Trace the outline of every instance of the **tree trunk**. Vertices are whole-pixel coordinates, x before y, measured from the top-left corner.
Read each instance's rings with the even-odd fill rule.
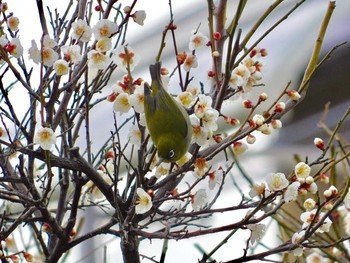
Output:
[[[123,255],[124,263],[140,263],[139,251],[138,250],[139,240],[137,236],[132,233],[128,232],[123,236],[122,235],[121,244],[121,248]]]

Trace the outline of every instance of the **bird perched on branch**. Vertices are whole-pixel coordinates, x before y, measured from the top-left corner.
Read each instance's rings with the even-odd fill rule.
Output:
[[[183,106],[178,102],[164,89],[160,74],[161,66],[161,62],[157,62],[153,65],[150,65],[150,74],[152,79],[151,88],[148,83],[144,83],[144,103],[146,123],[152,140],[157,148],[159,161],[174,162],[180,159],[188,150],[191,141],[192,131],[192,127],[187,113]]]

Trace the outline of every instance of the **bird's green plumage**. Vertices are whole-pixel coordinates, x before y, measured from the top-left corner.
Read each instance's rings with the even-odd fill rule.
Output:
[[[192,129],[188,115],[184,108],[164,89],[160,75],[161,63],[157,62],[156,64],[150,66],[150,72],[152,80],[151,87],[152,87],[152,91],[146,82],[144,87],[145,97],[144,101],[146,122],[152,139],[158,151],[158,156],[167,161],[175,162],[187,152],[191,139],[192,133]]]

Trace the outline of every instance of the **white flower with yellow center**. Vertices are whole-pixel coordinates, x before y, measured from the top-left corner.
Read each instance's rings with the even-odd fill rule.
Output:
[[[129,100],[130,105],[134,108],[135,112],[139,113],[143,113],[144,111],[144,94],[143,87],[139,87],[135,89],[134,93],[130,95]]]
[[[40,145],[40,147],[44,150],[50,150],[52,146],[56,143],[56,137],[52,129],[50,128],[40,128],[36,133],[34,138],[34,142]]]
[[[102,38],[98,40],[96,44],[96,50],[98,50],[100,52],[105,52],[109,51],[112,47],[112,43],[111,38]]]
[[[73,46],[63,46],[62,45],[61,50],[63,54],[63,57],[66,61],[71,62],[75,64],[81,61],[82,59],[81,50],[80,46],[76,45],[71,45]]]
[[[87,53],[88,58],[88,66],[99,70],[103,70],[107,68],[110,64],[111,63],[111,59],[109,57],[102,53],[96,50],[92,50]]]
[[[194,34],[193,34],[190,39],[189,45],[189,49],[192,51],[206,45],[208,43],[209,39],[203,34],[199,32],[198,32]]]
[[[281,190],[287,187],[289,183],[289,181],[288,181],[283,173],[272,173],[274,174],[269,174],[267,178],[267,184],[270,190],[274,192],[277,191]]]
[[[297,200],[298,195],[298,191],[300,186],[300,182],[292,182],[294,183],[290,184],[284,194],[284,201],[288,203],[288,202]]]
[[[114,102],[113,107],[114,111],[122,113],[128,113],[131,108],[131,106],[129,100],[129,95],[126,93],[122,93],[118,95]]]
[[[87,42],[90,41],[92,33],[92,30],[85,20],[79,19],[72,24],[72,28],[73,30],[71,35],[72,39],[79,40],[83,42]]]
[[[135,209],[135,213],[138,214],[143,214],[149,211],[152,207],[152,201],[150,195],[141,188],[137,188],[137,197]]]
[[[17,17],[13,16],[9,17],[7,20],[7,24],[10,30],[12,31],[16,31],[18,30],[19,20]]]
[[[295,170],[295,175],[299,178],[307,178],[310,174],[311,170],[310,166],[303,162],[299,162],[295,167],[294,172]]]
[[[96,40],[99,40],[103,38],[109,38],[113,36],[118,30],[118,25],[115,23],[107,19],[100,19],[92,29],[94,36]]]
[[[60,59],[55,61],[53,66],[56,74],[57,75],[59,76],[68,74],[69,70],[69,66],[68,62],[62,59]]]

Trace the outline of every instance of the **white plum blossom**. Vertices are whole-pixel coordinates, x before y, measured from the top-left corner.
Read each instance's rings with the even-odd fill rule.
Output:
[[[190,68],[197,68],[198,66],[198,64],[197,57],[194,55],[191,54],[187,56],[184,62],[183,67],[186,72],[188,72],[192,69]]]
[[[112,59],[117,66],[121,68],[124,72],[128,72],[128,68],[129,68],[131,72],[139,62],[141,58],[138,54],[136,54],[130,46],[121,46],[116,49],[112,51],[113,55]]]
[[[140,146],[141,142],[141,132],[137,125],[132,125],[129,130],[129,142],[134,145]]]
[[[245,153],[248,148],[248,145],[245,143],[241,141],[238,141],[233,143],[233,151],[236,156],[237,154],[237,156],[242,154]]]
[[[209,169],[210,168],[207,161],[203,158],[197,158],[194,165],[194,173],[193,173],[195,177],[199,178],[205,175],[206,173]]]
[[[19,24],[19,20],[18,17],[12,16],[8,18],[7,19],[7,25],[11,31],[17,31],[18,29]]]
[[[320,220],[322,220],[325,215],[324,211],[317,214],[317,209],[313,209],[315,210],[305,212],[300,215],[300,218],[303,222],[302,228],[304,229],[307,228],[312,222],[315,226]],[[316,231],[316,232],[320,233],[329,232],[332,221],[327,217]]]
[[[223,171],[220,167],[220,165],[217,166],[219,167],[215,170],[209,173],[209,189],[212,190],[214,189],[216,185],[220,185],[222,183],[223,179]]]
[[[265,191],[266,190],[266,186],[265,183],[260,183],[262,184],[254,184],[252,188],[250,189],[249,194],[250,197],[253,198],[257,196],[258,196],[262,195]]]
[[[250,71],[245,65],[241,64],[234,69],[233,70],[231,75],[234,74],[235,74],[241,77],[243,84],[242,86],[245,86],[247,82],[249,77],[250,77]]]
[[[55,61],[53,67],[55,71],[56,75],[58,75],[59,76],[68,74],[69,70],[69,66],[68,62],[62,59],[59,59]]]
[[[219,114],[217,110],[213,109],[207,109],[209,110],[205,110],[204,114],[201,119],[203,123],[203,126],[207,128],[208,130],[215,131],[218,129],[217,121]]]
[[[179,93],[177,97],[177,100],[185,107],[190,107],[193,102],[194,102],[194,98],[190,92],[188,91],[184,91],[186,92]]]
[[[305,236],[305,232],[303,229],[302,231],[294,233],[291,240],[293,244],[299,244],[304,236]]]
[[[199,96],[200,92],[200,82],[199,84],[198,80],[192,80],[188,86],[186,91],[190,92],[191,96],[195,98]]]
[[[52,146],[56,143],[56,136],[51,128],[43,127],[38,130],[35,135],[34,140],[35,143],[40,145],[40,147],[44,150],[50,150]]]
[[[324,197],[329,198],[336,196],[338,192],[337,188],[333,185],[332,185],[328,188],[330,189],[325,190],[324,193]]]
[[[135,112],[140,113],[144,112],[144,91],[143,87],[139,86],[135,89],[135,90],[133,94],[130,95],[129,100],[130,105],[134,108]]]
[[[141,188],[138,188],[136,189],[137,197],[135,209],[135,213],[138,214],[143,214],[149,211],[152,207],[152,201],[150,195]]]
[[[87,53],[88,58],[88,66],[99,70],[103,70],[107,68],[110,64],[112,61],[108,56],[96,50],[92,50]]]
[[[277,191],[282,190],[288,186],[289,182],[283,173],[272,173],[267,176],[267,184],[270,190],[270,191],[274,192]]]
[[[192,115],[191,114],[190,119],[192,127],[192,143],[196,143],[200,146],[203,146],[206,142],[208,138],[209,132],[207,128],[201,126],[200,124],[200,120],[196,117]]]
[[[92,30],[85,20],[79,19],[78,20],[72,23],[72,28],[73,30],[71,35],[72,39],[77,40],[79,40],[83,42],[87,42],[90,41],[92,34]]]
[[[266,230],[266,225],[259,223],[261,224],[251,224],[247,225],[247,227],[251,232],[250,238],[250,242],[252,245],[256,242],[258,242],[262,239],[265,234]]]
[[[307,211],[312,211],[315,207],[316,205],[316,201],[314,199],[310,198],[309,198],[305,200],[303,204],[303,206],[306,210]]]
[[[300,182],[292,182],[294,183],[290,184],[284,194],[284,201],[288,203],[288,202],[297,200],[298,194],[298,190],[300,186]]]
[[[144,21],[146,18],[146,12],[143,10],[139,10],[135,12],[132,16],[133,19],[135,23],[136,23],[142,26],[144,25]]]
[[[317,193],[318,188],[316,183],[313,183],[309,185],[308,190],[310,193],[315,194]]]
[[[84,193],[85,191],[88,195],[90,200],[95,202],[96,201],[100,201],[104,199],[105,199],[105,197],[104,195],[96,185],[90,180],[84,186]],[[99,170],[96,171],[100,174],[100,176],[107,184],[111,185],[112,183],[111,177],[106,173],[99,169]],[[112,162],[108,162],[111,163],[112,165]]]
[[[111,38],[102,38],[98,40],[96,44],[96,50],[100,52],[105,52],[109,51],[112,47],[112,42]]]
[[[43,46],[46,48],[53,48],[57,46],[57,42],[48,35],[45,35],[43,39]]]
[[[244,81],[242,77],[236,74],[232,73],[230,78],[229,83],[228,83],[231,88],[236,89],[238,87],[242,86],[244,83]]]
[[[51,48],[50,45],[48,47],[44,45],[42,49],[43,50],[39,50],[35,41],[33,39],[32,41],[32,45],[30,49],[29,50],[29,57],[35,62],[33,63],[39,64],[41,61],[45,66],[49,67],[53,66],[54,63],[59,57],[58,53]]]
[[[29,55],[29,58],[33,60],[34,63],[39,64],[41,60],[41,55],[36,43],[35,40],[32,40],[31,42],[31,46],[28,51]]]
[[[310,166],[303,162],[298,162],[300,163],[296,164],[295,169],[294,167],[295,175],[299,178],[307,178],[310,174],[311,170]]]
[[[306,263],[326,263],[326,258],[325,258],[318,253],[314,252],[312,253],[306,257]]]
[[[199,32],[196,32],[191,35],[191,36],[189,44],[189,50],[193,51],[201,47],[206,45],[208,43],[209,39],[203,34]]]
[[[128,113],[131,108],[131,106],[129,100],[129,94],[125,93],[120,93],[115,100],[113,106],[114,111],[122,113]]]
[[[265,119],[262,115],[258,114],[255,114],[252,119],[253,122],[258,126],[262,126],[264,124],[265,120]]]
[[[12,38],[10,42],[10,43],[7,44],[7,49],[10,54],[14,57],[16,58],[20,58],[23,54],[23,48],[21,44],[19,39],[17,38]]]
[[[212,98],[209,96],[207,96],[203,94],[199,94],[198,97],[198,101],[195,106],[195,109],[200,108],[202,108],[204,110],[211,108],[212,102]]]
[[[198,211],[202,209],[205,205],[207,201],[207,195],[205,189],[200,189],[191,197],[191,201],[192,207],[194,211]]]
[[[73,45],[71,46],[63,46],[61,47],[61,51],[63,55],[64,60],[65,60],[68,62],[73,62],[71,63],[75,64],[79,63],[82,60],[81,49],[79,45]]]
[[[109,38],[113,36],[118,30],[118,25],[115,23],[107,19],[101,19],[94,25],[92,29],[94,36],[96,40],[99,40],[103,38]]]

